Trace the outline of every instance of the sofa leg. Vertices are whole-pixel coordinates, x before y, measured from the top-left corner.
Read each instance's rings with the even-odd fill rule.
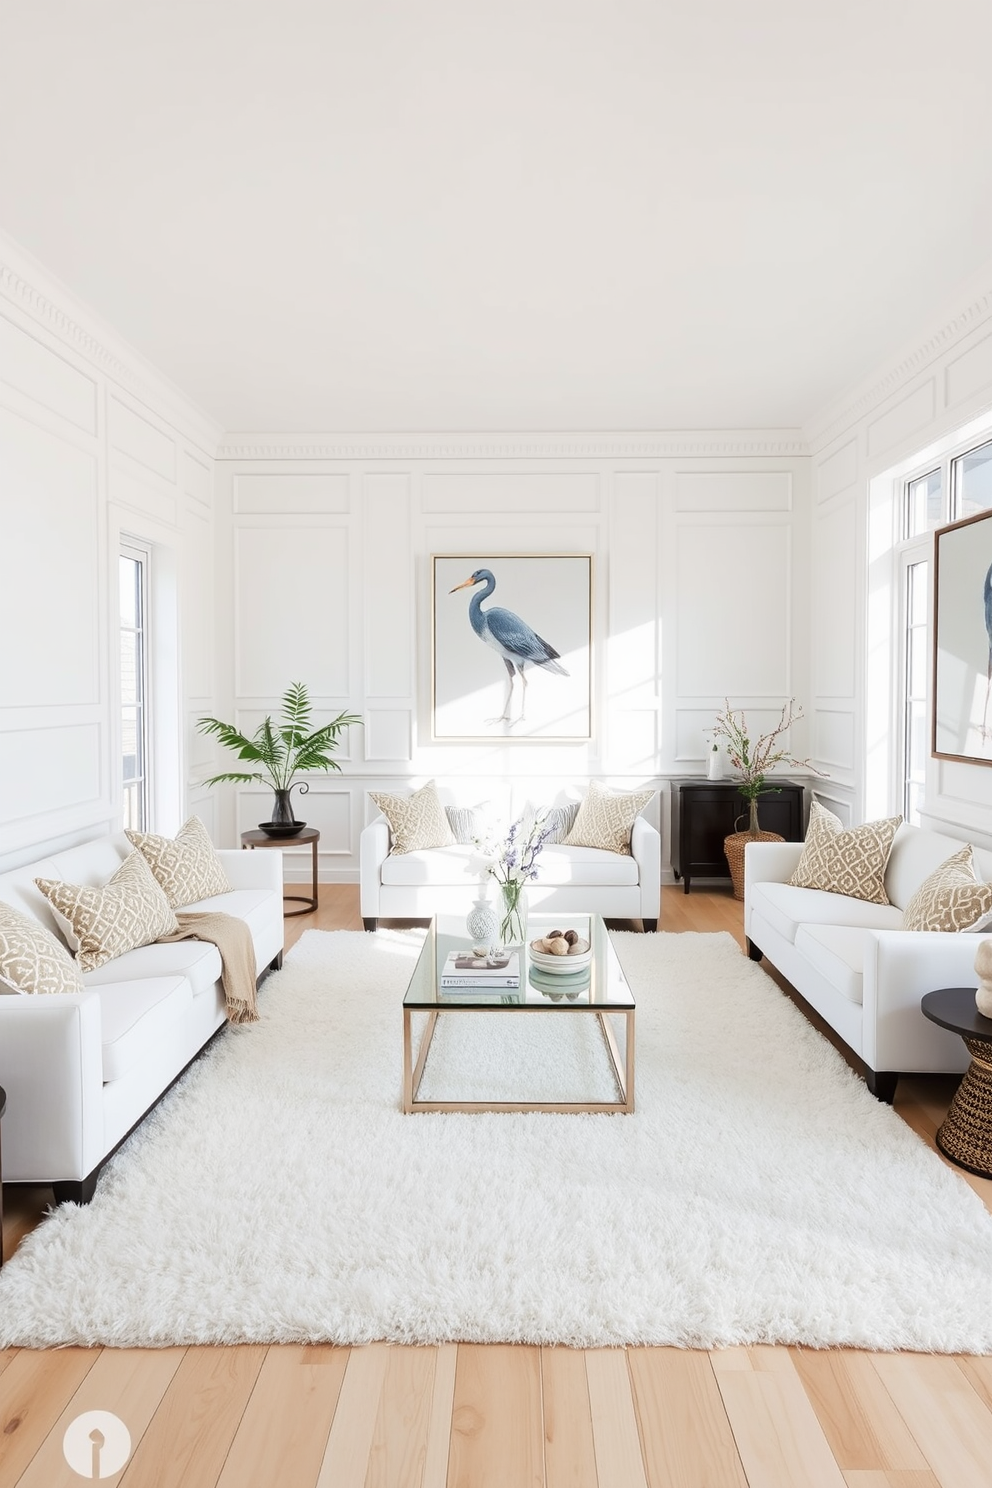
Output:
[[[893,1103],[899,1076],[897,1072],[879,1072],[867,1068],[865,1077],[868,1090],[879,1100],[887,1104]]]
[[[377,917],[363,917],[363,925],[366,932],[375,932],[377,929]]]
[[[97,1168],[81,1181],[71,1180],[57,1182],[53,1184],[54,1197],[56,1206],[69,1201],[81,1205],[89,1204],[94,1196],[100,1169]]]
[[[276,971],[281,970],[283,965],[284,952],[281,949],[280,951],[269,964],[269,969]]]
[[[658,924],[657,918],[642,918],[642,924],[643,932],[648,933],[652,933],[657,932]]]
[[[763,953],[760,947],[755,944],[750,938],[746,938],[747,952],[750,961],[759,962],[762,958]]]

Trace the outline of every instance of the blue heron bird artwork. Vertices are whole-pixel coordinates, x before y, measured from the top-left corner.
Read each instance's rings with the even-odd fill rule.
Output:
[[[434,560],[434,738],[574,739],[590,737],[589,668],[591,559],[587,555],[436,556]]]
[[[992,512],[986,511],[937,531],[935,538],[933,753],[938,757],[992,765]]]

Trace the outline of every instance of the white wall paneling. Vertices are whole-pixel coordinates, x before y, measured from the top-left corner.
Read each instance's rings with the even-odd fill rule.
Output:
[[[122,528],[159,544],[161,593],[181,587],[179,499],[189,500],[208,520],[213,496],[213,451],[220,433],[138,358],[34,266],[26,267],[11,244],[0,242],[0,526],[6,573],[0,595],[0,622],[5,636],[0,703],[0,779],[17,782],[16,793],[0,794],[0,870],[119,826],[117,673],[118,627],[117,541]],[[183,551],[199,575],[190,585],[211,603],[216,585],[206,519]],[[157,719],[170,735],[170,758],[178,759],[179,718],[193,710],[179,692],[178,670],[173,665],[168,693],[158,698]],[[212,686],[211,627],[202,606],[196,628],[197,687]],[[172,603],[172,635],[158,635],[158,642],[175,653],[176,606]],[[176,781],[167,790],[170,818],[179,815]],[[212,797],[202,803],[212,813]]]
[[[89,434],[96,434],[97,404],[96,380],[46,345],[40,334],[31,334],[6,316],[0,313],[0,378],[9,388]]]
[[[850,489],[856,483],[858,472],[858,451],[857,440],[851,439],[822,461],[817,470],[817,498],[821,502]]]
[[[239,474],[234,481],[234,509],[238,514],[303,515],[346,513],[350,508],[349,480],[346,474],[285,471],[275,473]]]
[[[933,420],[936,408],[936,389],[932,378],[868,424],[866,432],[869,458],[888,453],[898,446],[902,446],[922,428]]]
[[[676,693],[681,700],[693,697],[788,696],[792,690],[790,639],[792,627],[791,528],[789,522],[682,522],[677,531],[677,591],[674,618],[677,629]]]
[[[608,700],[606,754],[612,768],[657,773],[659,738],[659,682],[661,610],[659,600],[658,549],[660,518],[658,474],[643,472],[616,473],[610,498],[607,540],[609,580],[604,664],[600,684]]]
[[[855,744],[855,720],[853,712],[818,708],[814,716],[814,754],[817,762],[827,766],[832,766],[844,772],[851,772],[856,769]]]
[[[5,554],[4,581],[0,589],[0,627],[5,638],[1,706],[69,705],[99,702],[106,572],[102,553],[97,456],[0,408],[0,446],[3,452],[2,529]]]
[[[391,761],[409,762],[413,757],[413,721],[411,708],[397,708],[393,709],[373,707],[366,709],[364,751],[366,760],[378,762]]]
[[[813,514],[813,551],[816,555],[812,580],[812,673],[814,694],[818,697],[853,699],[856,676],[856,650],[859,631],[856,606],[851,598],[859,589],[857,568],[863,557],[857,529],[859,506],[853,499],[820,508]]]
[[[539,513],[595,513],[600,507],[599,477],[596,471],[546,472],[519,469],[507,470],[440,472],[429,470],[423,476],[422,509],[426,515],[449,514],[461,518],[468,511],[503,516]]]
[[[235,537],[235,687],[240,698],[278,698],[291,680],[307,680],[312,698],[349,695],[349,626],[352,606],[348,580],[348,529],[343,526],[304,524],[288,518],[285,524],[254,519],[258,525],[239,525]]]
[[[787,512],[792,510],[792,475],[790,471],[745,472],[729,470],[721,472],[705,471],[678,473],[676,485],[676,509],[681,512]]]
[[[414,562],[412,536],[411,479],[407,473],[369,473],[364,478],[362,498],[363,529],[362,560],[362,593],[364,649],[364,692],[367,699],[413,697],[415,691],[414,650],[417,635],[410,621],[414,613]],[[409,745],[403,755],[373,754],[372,758],[409,758]],[[376,747],[392,747],[382,729]],[[381,719],[384,731],[390,727]]]

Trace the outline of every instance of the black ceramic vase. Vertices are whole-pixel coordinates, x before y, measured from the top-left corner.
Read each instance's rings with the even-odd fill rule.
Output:
[[[271,821],[260,823],[260,829],[268,835],[274,837],[290,837],[298,834],[306,825],[305,821],[296,821],[290,793],[297,784],[302,793],[309,791],[306,782],[297,782],[287,789],[274,791],[274,809]]]

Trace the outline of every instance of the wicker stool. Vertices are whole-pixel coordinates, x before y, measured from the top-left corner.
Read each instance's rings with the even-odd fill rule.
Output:
[[[738,900],[744,900],[744,857],[747,844],[755,842],[781,842],[785,840],[780,834],[763,831],[755,833],[745,831],[732,833],[724,839],[724,852],[728,862],[733,886],[733,897]]]

